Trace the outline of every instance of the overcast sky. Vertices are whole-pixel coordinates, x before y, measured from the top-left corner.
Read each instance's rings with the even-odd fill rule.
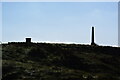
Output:
[[[17,41],[25,41],[24,38],[27,37],[31,37],[33,42],[46,42],[44,41],[51,42],[64,42],[68,43],[70,42],[75,43],[86,44],[90,44],[91,40],[91,27],[94,26],[95,26],[95,41],[97,44],[104,45],[118,45],[118,3],[116,2],[30,2],[32,3],[26,2],[4,2],[2,5],[2,14],[3,35],[2,42]]]

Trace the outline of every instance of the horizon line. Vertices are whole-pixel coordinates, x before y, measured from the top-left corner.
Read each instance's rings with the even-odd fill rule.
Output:
[[[75,42],[63,41],[33,41],[30,43],[47,43],[60,44],[76,44],[87,45],[91,45],[91,43],[83,43]],[[0,45],[1,43],[4,44],[13,43],[11,42],[15,43],[13,42],[18,43],[26,43],[26,41],[14,41],[2,42],[0,40]],[[106,44],[96,44],[99,46],[106,46],[119,47],[118,45],[114,45]]]

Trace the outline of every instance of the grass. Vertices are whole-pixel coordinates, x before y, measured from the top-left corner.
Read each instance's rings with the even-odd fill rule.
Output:
[[[120,80],[119,73],[120,75],[120,69],[119,71],[120,65],[120,48],[115,47],[103,46],[92,46],[88,45],[70,44],[59,44],[39,43],[33,43],[29,44],[21,43],[18,43],[14,44],[3,44],[2,47],[2,56],[3,60],[2,63],[3,67],[3,71],[2,80]]]

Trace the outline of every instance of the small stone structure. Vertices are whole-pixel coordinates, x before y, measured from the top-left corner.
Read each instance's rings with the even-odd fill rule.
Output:
[[[31,43],[31,38],[26,38],[26,43]]]

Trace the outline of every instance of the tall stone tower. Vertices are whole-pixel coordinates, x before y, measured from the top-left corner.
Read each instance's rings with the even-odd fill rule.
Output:
[[[94,38],[94,27],[92,27],[92,36],[91,41],[91,45],[95,45]]]

